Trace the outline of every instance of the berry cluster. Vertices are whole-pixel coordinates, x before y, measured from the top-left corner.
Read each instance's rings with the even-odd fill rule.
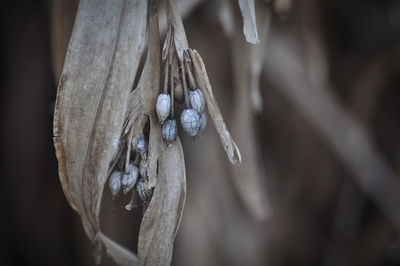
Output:
[[[129,167],[124,171],[115,169],[110,176],[109,181],[109,186],[112,196],[115,197],[119,195],[122,190],[125,195],[133,189],[142,201],[145,202],[150,198],[151,190],[146,187],[146,182],[148,182],[147,173],[147,167],[148,163],[147,156],[148,146],[146,138],[144,134],[140,134],[136,142],[136,145],[132,145],[134,157],[133,156],[134,160],[129,162]]]
[[[203,94],[200,88],[196,87],[194,79],[190,69],[190,62],[188,59],[185,63],[181,62],[180,67],[181,72],[178,79],[178,84],[175,84],[173,74],[173,70],[170,71],[170,89],[168,93],[168,74],[171,67],[167,61],[165,65],[165,79],[163,92],[158,96],[156,104],[156,112],[159,120],[162,125],[162,135],[164,140],[168,143],[173,142],[176,138],[178,130],[176,121],[174,117],[174,98],[178,101],[183,96],[186,105],[180,116],[180,123],[185,132],[192,137],[197,137],[205,129],[207,122],[207,117],[205,111],[205,103]],[[189,79],[189,89],[187,88],[186,79],[186,75]],[[180,92],[183,86],[183,93]]]

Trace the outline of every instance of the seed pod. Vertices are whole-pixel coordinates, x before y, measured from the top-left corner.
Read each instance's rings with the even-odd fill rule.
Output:
[[[193,109],[186,109],[182,112],[181,117],[181,124],[183,128],[191,137],[195,137],[199,132],[200,126],[200,122],[199,124],[200,117],[198,113]]]
[[[207,123],[207,117],[206,112],[203,112],[201,116],[200,117],[200,122],[199,120],[200,126],[199,133],[203,132],[205,130]]]
[[[148,201],[150,196],[149,189],[147,188],[145,183],[143,179],[139,179],[136,190],[137,190],[137,192],[142,201]]]
[[[158,96],[156,104],[156,111],[158,118],[161,124],[169,116],[170,112],[171,104],[171,100],[170,95],[163,93]]]
[[[114,197],[120,193],[121,189],[121,184],[122,172],[118,171],[114,171],[111,175],[109,179],[109,186],[112,196],[114,196]]]
[[[128,174],[124,174],[124,175],[121,182],[124,194],[128,193],[134,186],[137,180],[139,174],[139,170],[138,167],[132,164],[130,164],[130,173]]]
[[[205,103],[203,94],[200,89],[196,89],[194,90],[189,92],[189,101],[191,105],[192,108],[200,114],[203,112],[205,107]]]
[[[174,91],[174,97],[175,101],[180,102],[178,103],[182,103],[184,100],[184,94],[183,87],[181,83],[179,83],[179,84],[175,86]]]
[[[139,152],[141,154],[145,153],[147,150],[147,142],[144,135],[142,134],[140,134],[138,140],[137,138],[136,148],[137,152]]]
[[[177,124],[175,119],[168,119],[170,120],[166,120],[162,127],[162,135],[164,139],[165,140],[169,143],[173,142],[176,139],[177,135]]]

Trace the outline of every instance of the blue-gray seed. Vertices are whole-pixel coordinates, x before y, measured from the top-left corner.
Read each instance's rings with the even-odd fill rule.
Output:
[[[147,177],[147,173],[148,161],[146,160],[142,160],[140,161],[139,170],[140,176],[143,178]]]
[[[145,153],[147,150],[147,142],[144,135],[142,134],[140,134],[137,140],[136,150],[141,154]]]
[[[113,197],[119,194],[121,190],[121,184],[122,172],[118,171],[114,171],[111,175],[109,179],[109,185],[110,191]]]
[[[175,119],[171,119],[166,121],[165,122],[162,127],[162,135],[165,141],[166,141],[169,143],[174,142],[177,136],[177,124]]]
[[[130,173],[128,174],[124,174],[124,175],[121,182],[124,194],[128,193],[134,186],[137,180],[139,173],[138,167],[132,164],[130,164]]]
[[[156,112],[160,123],[163,123],[168,117],[170,113],[171,104],[171,100],[170,95],[163,93],[158,96],[156,104]]]
[[[199,124],[200,117],[198,113],[193,109],[186,109],[182,112],[181,117],[181,124],[183,128],[191,137],[195,137],[199,132],[200,128],[200,122]]]
[[[204,111],[205,106],[204,97],[202,92],[200,89],[196,89],[194,90],[189,92],[189,101],[192,108],[200,114]]]
[[[137,190],[138,194],[142,201],[148,201],[149,199],[149,192],[144,183],[143,179],[139,179],[137,186]]]

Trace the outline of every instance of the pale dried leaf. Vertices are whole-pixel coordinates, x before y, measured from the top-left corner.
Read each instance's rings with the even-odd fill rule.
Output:
[[[186,192],[186,185],[185,166],[182,147],[179,138],[168,146],[163,143],[159,160],[158,179],[158,184],[154,189],[152,199],[144,216],[142,222],[139,235],[138,252],[139,260],[141,265],[169,265],[171,261],[173,244],[180,222],[184,205]]]
[[[94,243],[96,233],[99,229],[99,215],[101,198],[104,184],[107,178],[108,168],[110,163],[117,152],[119,140],[125,115],[129,90],[134,79],[144,41],[146,14],[146,2],[138,1],[101,1],[95,3],[91,1],[81,1],[79,7],[75,25],[67,53],[63,72],[60,82],[58,91],[54,122],[54,139],[57,157],[59,161],[59,172],[64,191],[72,207],[80,213],[86,233]]]
[[[167,57],[170,50],[171,40],[172,37],[173,39],[172,26],[170,22],[168,24],[168,28],[165,39],[162,51],[162,59],[164,62]]]
[[[149,140],[148,161],[149,159],[148,173],[147,171],[149,182],[149,187],[152,188],[156,186],[157,184],[157,170],[158,164],[159,152],[163,143],[161,135],[161,126],[156,117],[157,116],[151,116],[150,119],[150,135]]]
[[[167,0],[166,3],[166,7],[168,22],[171,26],[172,31],[173,29],[173,33],[174,43],[176,48],[177,54],[181,61],[183,60],[183,55],[184,51],[188,49],[188,44],[186,36],[181,17],[180,17],[178,9],[175,0]]]
[[[104,245],[106,247],[107,253],[118,265],[127,266],[132,266],[139,265],[138,259],[136,255],[135,255],[124,247],[115,242],[102,233],[100,231],[97,235],[97,237]]]
[[[256,18],[255,13],[254,0],[239,0],[239,4],[243,19],[243,32],[246,38],[246,41],[253,44],[257,44],[259,41],[257,30]]]
[[[237,165],[241,163],[241,155],[239,150],[236,144],[232,138],[227,128],[218,106],[216,101],[213,95],[212,89],[207,75],[203,61],[197,51],[189,49],[189,53],[193,64],[195,78],[198,85],[202,91],[204,95],[205,100],[208,111],[220,138],[220,140],[226,152],[229,159],[232,164]]]

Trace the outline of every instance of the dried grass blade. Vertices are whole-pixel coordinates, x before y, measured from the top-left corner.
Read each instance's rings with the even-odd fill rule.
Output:
[[[80,214],[86,232],[93,243],[99,230],[99,211],[104,184],[106,180],[110,163],[118,151],[118,144],[126,114],[127,105],[130,88],[133,83],[145,39],[147,5],[146,1],[135,0],[131,1],[81,1],[79,7],[76,20],[59,86],[54,121],[54,138],[57,156],[59,160],[59,172],[64,191],[71,205]]]
[[[171,26],[173,31],[173,34],[174,42],[178,56],[180,60],[183,60],[183,52],[189,48],[186,36],[181,17],[180,17],[178,9],[175,0],[167,0],[166,3],[166,7],[168,22]]]
[[[229,133],[216,101],[213,95],[212,89],[207,75],[203,61],[197,51],[189,49],[189,53],[191,58],[194,70],[194,75],[197,83],[201,89],[204,95],[205,100],[208,111],[220,138],[220,140],[224,148],[231,163],[238,166],[241,162],[241,155],[239,149]]]
[[[163,145],[161,151],[159,162],[158,181],[157,187],[155,187],[151,201],[143,218],[139,235],[138,252],[139,260],[141,265],[169,265],[171,261],[172,255],[173,244],[180,222],[184,205],[186,193],[186,186],[185,165],[182,147],[179,138],[169,146]]]

